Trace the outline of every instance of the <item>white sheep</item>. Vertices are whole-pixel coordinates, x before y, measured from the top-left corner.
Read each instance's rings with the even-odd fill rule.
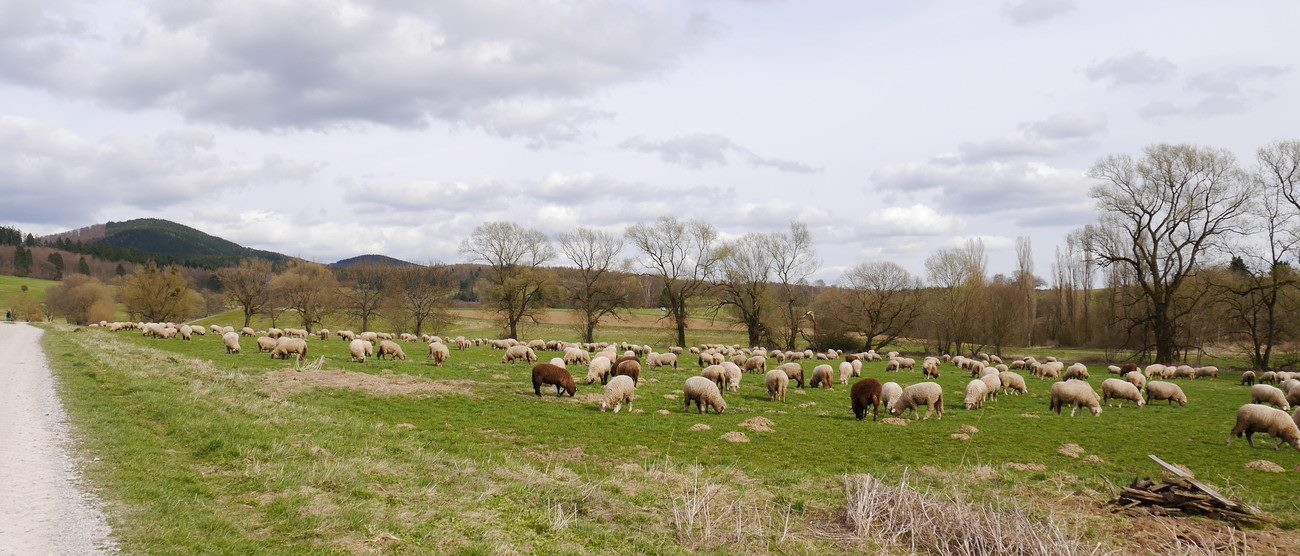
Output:
[[[809,384],[811,388],[816,388],[821,387],[827,389],[831,389],[833,380],[832,375],[832,369],[830,365],[826,364],[822,364],[815,367],[812,372]]]
[[[228,354],[237,354],[241,353],[241,350],[239,342],[239,335],[233,332],[226,332],[222,337],[224,345]]]
[[[853,365],[849,362],[841,362],[839,365],[839,376],[841,384],[847,385],[849,380],[853,375]]]
[[[441,342],[435,341],[428,344],[429,354],[436,366],[440,366],[450,358],[450,351],[448,347]]]
[[[1124,380],[1112,378],[1108,378],[1102,382],[1102,399],[1103,403],[1108,403],[1111,399],[1120,400],[1129,400],[1134,402],[1138,408],[1145,406],[1145,401],[1140,390],[1133,384]]]
[[[266,336],[258,337],[256,341],[259,352],[269,353],[273,350],[278,340]]]
[[[998,374],[999,380],[1001,381],[1004,391],[1011,391],[1020,394],[1027,394],[1027,387],[1024,378],[1020,374],[1010,371],[1003,371]]]
[[[688,411],[693,401],[696,405],[698,413],[706,412],[710,408],[718,414],[723,413],[726,409],[727,405],[715,383],[707,378],[700,376],[687,378],[683,387],[684,409]]]
[[[985,374],[978,379],[986,384],[989,397],[997,398],[996,397],[1003,387],[1000,378],[1000,374],[995,371],[989,374]]]
[[[612,408],[614,413],[618,413],[621,410],[622,404],[627,403],[630,412],[635,398],[636,386],[631,377],[624,375],[619,375],[610,380],[605,386],[604,391],[604,395],[600,405],[601,412],[605,412],[608,409]]]
[[[765,382],[769,395],[769,400],[785,402],[789,381],[788,375],[782,369],[775,369],[766,373],[765,378]]]
[[[969,382],[965,392],[964,407],[968,410],[981,408],[984,401],[988,393],[988,387],[984,381],[978,379],[974,379]]]
[[[1069,380],[1054,383],[1051,389],[1051,395],[1050,410],[1059,416],[1063,407],[1071,406],[1071,417],[1075,416],[1077,409],[1081,407],[1086,407],[1090,409],[1094,416],[1099,416],[1102,411],[1098,397],[1096,393],[1087,382],[1075,380]]]
[[[1187,397],[1179,386],[1173,383],[1158,381],[1151,381],[1146,384],[1147,400],[1148,405],[1153,401],[1167,400],[1168,404],[1177,403],[1181,406],[1187,405],[1188,401]]]
[[[612,369],[612,362],[609,357],[602,355],[593,358],[589,364],[589,370],[586,379],[586,384],[592,384],[598,380],[603,384],[605,384],[608,376]]]
[[[1300,452],[1300,429],[1295,421],[1300,418],[1300,410],[1295,417],[1290,416],[1284,411],[1260,404],[1248,404],[1241,406],[1236,415],[1236,423],[1229,436],[1227,444],[1231,445],[1233,439],[1244,435],[1249,445],[1253,447],[1252,435],[1257,432],[1265,432],[1278,441],[1273,449],[1278,450],[1284,442]]]
[[[942,419],[943,411],[943,391],[941,386],[934,382],[922,382],[904,388],[900,396],[891,409],[891,413],[895,415],[901,415],[910,409],[915,417],[919,416],[918,407],[923,406],[927,407],[927,414],[924,419],[928,419],[933,414],[937,413],[938,419]]]
[[[1258,384],[1251,387],[1250,391],[1251,397],[1251,403],[1258,404],[1270,404],[1278,407],[1283,411],[1290,411],[1290,404],[1287,402],[1285,393],[1279,388],[1265,384]]]
[[[524,345],[516,345],[506,348],[501,363],[514,363],[515,361],[536,362],[537,358],[535,351],[531,348]]]
[[[353,362],[364,363],[367,357],[373,353],[373,345],[370,341],[359,339],[354,339],[349,342],[349,353]]]
[[[738,391],[740,386],[743,373],[741,368],[729,362],[724,362],[722,366],[727,377],[726,386],[727,391]]]
[[[1089,380],[1089,374],[1086,365],[1077,362],[1070,365],[1061,376],[1066,380],[1074,379],[1079,380]]]
[[[1137,371],[1131,371],[1122,376],[1124,380],[1132,384],[1140,390],[1145,389],[1146,383],[1146,379],[1143,374]]]
[[[903,389],[898,383],[890,381],[883,384],[881,392],[881,402],[885,407],[887,411],[893,414],[892,408],[897,400],[902,396]]]

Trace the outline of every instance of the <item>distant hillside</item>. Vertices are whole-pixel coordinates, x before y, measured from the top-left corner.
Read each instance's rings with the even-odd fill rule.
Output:
[[[173,262],[205,268],[216,268],[232,265],[245,258],[259,258],[282,264],[288,261],[289,257],[279,253],[248,248],[235,243],[171,221],[158,219],[136,219],[122,222],[110,222],[41,238],[43,243],[52,244],[59,241],[84,244],[86,251],[108,251],[134,255],[125,257],[129,260],[138,258],[139,253],[161,262]]]
[[[384,255],[374,254],[366,254],[345,259],[329,264],[328,267],[336,269],[344,269],[359,265],[373,265],[403,267],[407,267],[422,266],[417,264]]]

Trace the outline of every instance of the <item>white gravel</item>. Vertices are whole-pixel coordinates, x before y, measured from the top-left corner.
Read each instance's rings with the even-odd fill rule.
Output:
[[[40,345],[42,330],[25,324],[0,323],[0,554],[95,554],[116,552],[116,546],[98,500],[82,487],[77,461],[71,453],[66,415],[55,391],[53,379]]]

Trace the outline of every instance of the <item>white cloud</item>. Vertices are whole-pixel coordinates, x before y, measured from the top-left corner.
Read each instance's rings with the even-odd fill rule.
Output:
[[[1112,86],[1141,86],[1157,84],[1167,81],[1177,73],[1177,65],[1165,58],[1155,58],[1143,50],[1126,55],[1109,58],[1086,69],[1085,74],[1091,81],[1109,81]]]
[[[1007,162],[995,161],[967,163],[948,157],[939,157],[926,162],[889,165],[878,170],[871,178],[874,185],[884,191],[910,195],[928,195],[956,214],[978,216],[1002,215],[1021,225],[1034,225],[1036,221],[1027,216],[1038,209],[1053,211],[1066,217],[1077,214],[1070,208],[1087,203],[1089,183],[1081,171],[1064,169],[1037,162]],[[1053,225],[1065,225],[1073,222],[1064,220]]]
[[[723,135],[708,133],[693,133],[664,139],[650,139],[639,136],[632,137],[624,141],[620,146],[625,149],[646,153],[657,154],[666,162],[696,169],[708,166],[725,166],[729,164],[728,154],[733,154],[745,159],[750,165],[773,168],[785,172],[811,174],[821,170],[800,162],[760,156]]]
[[[1289,72],[1289,68],[1269,65],[1232,65],[1193,75],[1186,80],[1186,89],[1202,96],[1193,102],[1179,103],[1163,100],[1152,101],[1139,109],[1139,115],[1146,119],[1159,121],[1174,117],[1186,117],[1203,118],[1247,112],[1255,104],[1269,100],[1276,96],[1276,91],[1268,86]]]
[[[1004,6],[1003,13],[1017,25],[1029,25],[1044,22],[1053,18],[1061,16],[1078,8],[1073,0],[1021,0],[1021,1]]]
[[[1053,156],[1094,147],[1097,143],[1094,137],[1107,131],[1107,119],[1104,114],[1056,114],[1044,120],[1021,123],[1016,131],[990,140],[962,143],[959,147],[965,161],[982,161],[1027,156],[1038,157]]]

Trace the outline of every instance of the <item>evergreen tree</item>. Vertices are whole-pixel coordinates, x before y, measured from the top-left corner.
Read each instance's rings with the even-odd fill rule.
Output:
[[[20,245],[15,249],[14,262],[14,275],[21,277],[26,277],[30,275],[33,261],[31,250]]]
[[[84,256],[79,258],[78,267],[78,272],[85,275],[90,275],[91,271],[89,266]]]
[[[122,264],[118,263],[116,266],[115,271],[115,275],[120,277],[125,275],[125,270]]]
[[[31,233],[27,233],[25,241],[25,245],[28,247],[33,247],[37,245],[35,237]]]
[[[50,253],[47,257],[47,261],[53,265],[55,272],[53,280],[62,280],[65,266],[64,260],[61,254],[56,252],[54,253]]]

